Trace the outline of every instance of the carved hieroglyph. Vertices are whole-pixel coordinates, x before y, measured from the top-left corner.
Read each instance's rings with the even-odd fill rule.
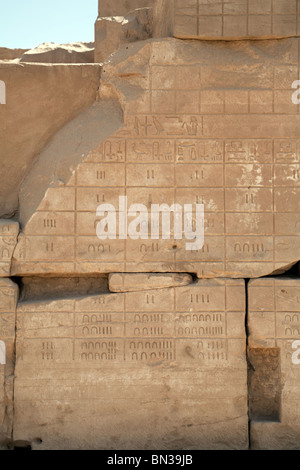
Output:
[[[249,340],[249,351],[250,365],[252,361],[254,369],[250,383],[250,392],[252,407],[254,414],[251,421],[251,445],[253,449],[287,450],[300,448],[300,428],[299,424],[300,414],[300,399],[299,394],[300,372],[300,278],[292,278],[277,277],[249,281],[249,302],[248,323],[250,335]],[[256,376],[260,378],[258,382]]]
[[[245,291],[244,280],[200,280],[191,286],[130,293],[107,294],[63,300],[39,302],[23,302],[18,305],[17,354],[15,396],[14,440],[24,439],[40,449],[174,449],[222,448],[246,449],[248,444],[247,387],[247,370],[245,348]]]
[[[181,38],[224,39],[265,38],[273,38],[290,37],[300,35],[300,16],[299,1],[295,0],[177,0],[158,0],[161,2],[170,1],[174,9],[174,36]]]
[[[9,277],[11,273],[11,262],[15,248],[17,244],[17,240],[19,232],[19,226],[18,222],[14,222],[10,220],[0,220],[0,277]]]
[[[16,308],[18,297],[18,286],[9,279],[0,279],[0,450],[3,443],[11,438],[13,419],[13,399],[14,365],[15,339]]]
[[[13,274],[43,273],[130,272],[194,272],[200,277],[258,277],[286,268],[300,259],[300,217],[299,210],[300,174],[299,105],[292,103],[292,83],[299,78],[299,39],[290,39],[282,41],[228,43],[183,41],[167,39],[131,45],[115,54],[110,63],[104,67],[100,89],[101,103],[109,102],[108,97],[122,104],[125,124],[109,138],[81,156],[82,160],[67,183],[57,182],[57,174],[69,168],[72,153],[65,144],[69,166],[57,160],[56,169],[49,168],[61,150],[60,140],[50,145],[40,156],[35,167],[24,183],[20,196],[21,221],[24,228],[16,251],[13,267]],[[152,204],[204,204],[205,218],[205,236],[203,248],[197,251],[186,251],[186,239],[176,240],[171,232],[170,238],[149,239],[117,239],[98,240],[96,230],[100,218],[96,216],[97,207],[104,203],[112,204],[118,212],[119,197],[127,195],[129,205],[136,203],[144,204],[149,211]],[[98,129],[108,129],[107,115],[97,121]],[[81,140],[88,146],[90,133],[81,131]],[[39,201],[32,193],[36,186],[38,191],[44,188]],[[71,142],[75,132],[71,125],[67,130]]]

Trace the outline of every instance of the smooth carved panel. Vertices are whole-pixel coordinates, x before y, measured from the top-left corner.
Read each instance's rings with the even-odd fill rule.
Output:
[[[22,437],[31,441],[38,435],[42,440],[42,448],[111,448],[125,449],[166,448],[247,448],[247,386],[245,350],[245,299],[244,282],[239,280],[202,280],[190,286],[164,289],[101,295],[56,301],[19,303],[18,310],[17,356],[15,396],[15,439]],[[136,419],[144,421],[143,427],[136,427]],[[172,428],[176,435],[176,444],[173,439]],[[194,433],[196,428],[201,427],[201,432]]]
[[[300,227],[299,203],[300,173],[299,105],[292,103],[292,84],[299,76],[299,39],[273,43],[243,43],[238,47],[232,45],[224,51],[219,43],[190,43],[170,39],[150,43],[143,47],[128,61],[122,56],[122,64],[112,62],[105,67],[102,80],[122,88],[138,87],[139,99],[125,101],[124,126],[84,157],[67,186],[51,187],[30,219],[26,222],[14,257],[13,274],[53,272],[59,273],[112,272],[190,272],[202,277],[259,277],[286,268],[300,259],[299,231]],[[172,204],[204,204],[204,244],[200,250],[188,251],[184,232],[181,239],[176,239],[172,217],[169,233],[159,232],[159,239],[151,238],[150,211],[152,204]],[[100,218],[95,215],[100,204],[113,204],[119,221],[119,196],[127,196],[128,206],[138,203],[146,206],[149,218],[143,225],[138,239],[120,239],[119,224],[116,229],[116,239],[99,240],[95,234]],[[135,72],[139,59],[144,64],[140,76]]]
[[[258,397],[257,389],[269,395],[269,403],[265,412],[277,409],[277,417],[266,423],[254,419],[251,425],[252,447],[259,449],[299,449],[299,438],[300,434],[299,419],[300,352],[300,278],[290,278],[278,277],[250,281],[248,293],[249,299],[249,329],[250,333],[249,342],[250,351],[255,363],[255,352],[262,351],[260,367],[269,369],[253,393],[257,403],[263,403],[264,397]],[[269,354],[274,364],[270,370],[270,362],[265,354]],[[256,366],[251,373],[255,378],[255,369],[260,370]],[[273,381],[276,374],[276,382]],[[275,355],[277,365],[275,366]],[[271,389],[273,390],[271,399]]]
[[[288,37],[295,36],[300,34],[300,16],[299,1],[295,0],[205,0],[174,0],[174,36],[180,38],[225,39]]]

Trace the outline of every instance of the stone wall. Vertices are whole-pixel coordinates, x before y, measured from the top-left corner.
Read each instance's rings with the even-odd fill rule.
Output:
[[[0,447],[4,449],[26,445],[34,449],[164,449],[169,450],[220,449],[299,449],[300,313],[300,281],[298,263],[300,259],[300,199],[299,1],[163,1],[149,2],[99,2],[99,16],[96,23],[95,64],[31,64],[18,60],[0,62],[0,80],[7,85],[0,109],[4,124],[0,146],[3,169],[0,199],[0,369]]]

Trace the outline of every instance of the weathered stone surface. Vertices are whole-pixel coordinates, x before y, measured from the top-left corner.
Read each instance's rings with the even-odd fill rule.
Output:
[[[31,50],[25,52],[20,59],[20,62],[57,63],[94,63],[94,43],[85,43],[79,42],[77,43],[62,44],[50,43],[44,43]]]
[[[155,5],[156,0],[121,0],[123,1],[117,0],[99,0],[99,10],[98,8],[99,13],[99,17],[120,16],[125,16],[131,11],[139,8],[152,7]]]
[[[18,307],[15,398],[14,440],[25,440],[31,442],[34,449],[244,449],[248,446],[247,382],[245,347],[245,286],[242,280],[202,280],[191,286],[142,292],[111,294],[54,301],[20,303]]]
[[[28,51],[28,49],[13,49],[2,47],[0,47],[0,60],[13,60],[21,58],[21,57],[24,53]]]
[[[249,281],[249,305],[248,320],[249,334],[250,388],[250,413],[251,425],[250,432],[252,449],[258,449],[279,450],[300,449],[300,430],[299,419],[300,399],[299,395],[300,373],[300,278],[277,277]]]
[[[124,41],[123,28],[124,16],[116,16],[112,17],[98,18],[95,24],[95,50],[94,63],[101,63],[105,61],[110,55],[118,50],[120,46]]]
[[[285,270],[300,259],[299,216],[299,105],[293,104],[291,84],[299,77],[299,39],[279,41],[228,43],[166,40],[132,44],[115,54],[104,69],[100,90],[103,104],[109,98],[122,105],[125,125],[113,128],[110,138],[91,142],[91,134],[80,133],[91,147],[73,157],[74,126],[64,130],[65,146],[58,149],[57,142],[51,143],[40,156],[35,167],[24,182],[20,196],[20,214],[23,230],[13,264],[13,274],[56,273],[166,272],[194,272],[200,277],[255,277]],[[100,219],[95,215],[99,204],[110,203],[119,211],[119,196],[128,197],[128,207],[135,203],[143,204],[148,212],[153,204],[204,204],[205,218],[204,247],[197,251],[187,251],[187,239],[177,239],[171,226],[170,238],[146,239],[145,230],[136,238],[99,240],[95,233]],[[77,169],[68,181],[65,173],[70,166]],[[99,117],[99,130],[105,125],[109,133],[109,124]],[[65,175],[57,185],[57,177],[62,171]]]
[[[85,109],[89,107],[96,99],[99,86],[100,66],[96,64],[90,65],[41,65],[0,62],[0,80],[6,83],[6,105],[0,105],[0,157],[1,163],[0,186],[0,216],[13,214],[18,208],[18,193],[20,184],[34,160],[50,139],[59,129]]]
[[[193,280],[192,276],[188,274],[177,274],[171,273],[167,274],[147,273],[149,274],[137,273],[111,273],[109,276],[109,290],[112,292],[119,292],[138,291],[172,287],[178,287],[190,284],[192,284]]]
[[[12,437],[13,419],[13,398],[14,376],[15,335],[16,315],[16,308],[18,297],[18,286],[9,279],[0,279],[0,449],[5,447]]]
[[[121,45],[132,42],[149,39],[153,34],[153,13],[151,8],[144,8],[135,10],[134,10],[124,17],[123,16],[98,18],[95,25],[95,62],[103,62],[108,59],[111,54],[116,52]]]
[[[0,219],[0,277],[9,277],[11,273],[11,262],[13,255],[17,242],[19,231],[19,226],[18,222],[7,220]]]
[[[162,3],[169,1],[174,9],[174,17],[172,21],[174,25],[174,36],[181,38],[218,39],[224,39],[229,40],[251,38],[278,38],[300,36],[300,13],[298,0],[208,0],[158,0]]]

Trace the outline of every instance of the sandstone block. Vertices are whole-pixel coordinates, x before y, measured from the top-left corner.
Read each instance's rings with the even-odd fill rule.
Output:
[[[112,294],[112,293],[59,300],[22,302],[18,305],[15,398],[14,440],[24,440],[32,443],[33,449],[120,449],[246,449],[248,444],[247,389],[247,370],[245,350],[245,288],[243,280],[202,280],[192,285],[174,288]]]
[[[277,277],[249,281],[249,300],[248,325],[250,334],[249,338],[250,384],[249,395],[250,393],[251,445],[252,449],[283,450],[299,449],[299,438],[300,434],[299,417],[300,351],[300,278]]]
[[[171,273],[167,274],[147,273],[149,274],[137,273],[111,273],[109,276],[109,290],[112,292],[118,292],[139,291],[172,287],[178,287],[190,284],[193,282],[192,276],[187,274],[175,274]]]
[[[292,84],[299,76],[299,38],[280,41],[228,43],[184,41],[174,39],[156,40],[133,44],[115,54],[104,67],[100,90],[100,104],[110,103],[105,113],[97,115],[99,136],[87,125],[79,129],[86,145],[83,153],[74,148],[74,137],[79,125],[65,128],[40,156],[35,166],[24,182],[20,194],[20,215],[23,229],[13,262],[13,273],[19,275],[40,273],[183,272],[196,274],[200,277],[252,278],[286,271],[300,259],[299,228],[299,148],[299,105],[292,103]],[[111,228],[102,240],[95,233],[103,217],[96,212],[104,204],[110,204],[115,210],[116,234]],[[204,240],[198,239],[200,248],[191,250],[183,222],[184,207],[194,233],[204,233]],[[164,228],[157,221],[162,203],[169,207],[170,225]],[[123,107],[124,125],[114,118],[109,120],[111,102]],[[197,226],[196,205],[204,205],[204,220]],[[138,222],[134,215],[128,215],[128,210],[135,204],[142,206]],[[171,207],[178,203],[182,210],[175,222]],[[119,202],[126,196],[128,218],[125,221],[125,203]],[[66,178],[66,168],[74,168],[71,178]],[[63,182],[57,183],[57,174],[65,174]],[[127,220],[128,234],[121,234]],[[101,133],[104,128],[107,137],[100,141]],[[129,225],[134,234],[129,235]]]
[[[16,307],[18,299],[18,286],[9,279],[0,279],[0,448],[5,448],[10,441],[13,427],[13,392],[14,382],[15,350],[15,336],[16,314]]]

